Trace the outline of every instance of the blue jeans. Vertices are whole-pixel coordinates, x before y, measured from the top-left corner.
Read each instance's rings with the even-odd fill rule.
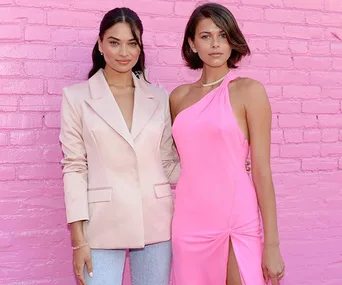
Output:
[[[171,261],[171,241],[144,246],[146,247],[142,249],[129,249],[129,256],[132,280],[132,285],[168,285],[169,281]],[[122,283],[125,260],[126,254],[126,250],[102,250],[92,249],[91,251],[93,270],[93,276],[91,279],[85,269],[85,278],[88,285],[121,285]]]

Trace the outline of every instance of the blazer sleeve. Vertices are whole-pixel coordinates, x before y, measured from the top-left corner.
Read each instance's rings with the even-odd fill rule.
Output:
[[[85,220],[89,220],[87,192],[87,181],[88,171],[86,150],[82,134],[82,124],[81,119],[76,109],[75,104],[71,102],[67,94],[67,89],[63,89],[61,112],[61,123],[60,140],[64,157],[61,162],[63,167],[63,177],[65,201],[67,221],[69,223]]]
[[[180,169],[181,171],[179,157],[173,141],[171,127],[171,118],[170,111],[168,94],[166,94],[166,98],[167,104],[166,102],[165,119],[165,125],[162,137],[161,144],[161,152],[163,167],[166,175],[170,184],[177,184],[180,174]]]

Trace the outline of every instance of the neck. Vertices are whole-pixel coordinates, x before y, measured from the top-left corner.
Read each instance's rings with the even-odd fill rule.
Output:
[[[109,85],[120,87],[134,86],[132,74],[132,71],[130,70],[127,72],[121,73],[116,71],[110,67],[109,68],[108,63],[104,69],[104,75],[106,80]]]
[[[227,65],[217,68],[215,68],[204,65],[201,77],[200,79],[201,83],[205,84],[214,82],[220,79],[226,75],[229,71],[229,69]]]

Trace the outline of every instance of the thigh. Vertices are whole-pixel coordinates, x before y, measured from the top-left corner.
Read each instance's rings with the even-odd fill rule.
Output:
[[[132,280],[132,285],[168,285],[169,283],[171,262],[171,243],[172,242],[168,241],[145,246],[145,249],[138,249],[130,250],[130,261]]]
[[[85,272],[86,285],[121,285],[122,283],[124,266],[125,262],[126,252],[125,250],[110,250],[92,249],[91,252],[92,261],[93,269],[93,276],[94,277],[90,278],[85,268]]]

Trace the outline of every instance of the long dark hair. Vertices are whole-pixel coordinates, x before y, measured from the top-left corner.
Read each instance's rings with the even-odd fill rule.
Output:
[[[128,8],[124,7],[122,8],[116,8],[106,13],[103,18],[100,25],[99,32],[99,37],[102,42],[104,33],[115,24],[124,22],[129,24],[131,29],[132,34],[134,38],[138,44],[140,48],[140,55],[137,63],[133,68],[133,72],[137,75],[141,73],[146,81],[144,70],[145,70],[145,55],[143,47],[142,37],[143,31],[143,27],[142,22],[137,14],[132,10]],[[92,77],[98,70],[105,67],[106,63],[104,58],[101,54],[99,50],[98,42],[96,42],[92,52],[92,56],[93,66],[89,72],[88,78]],[[137,29],[140,34],[140,41],[137,35]]]
[[[196,8],[193,12],[186,26],[182,47],[182,56],[189,68],[194,70],[203,68],[203,63],[198,54],[193,52],[189,45],[188,41],[189,39],[194,40],[197,26],[200,21],[205,18],[209,18],[220,28],[225,32],[229,43],[231,45],[232,49],[231,55],[227,62],[228,68],[237,68],[237,63],[245,56],[250,54],[250,50],[234,16],[227,8],[222,5],[215,3],[207,3]]]

